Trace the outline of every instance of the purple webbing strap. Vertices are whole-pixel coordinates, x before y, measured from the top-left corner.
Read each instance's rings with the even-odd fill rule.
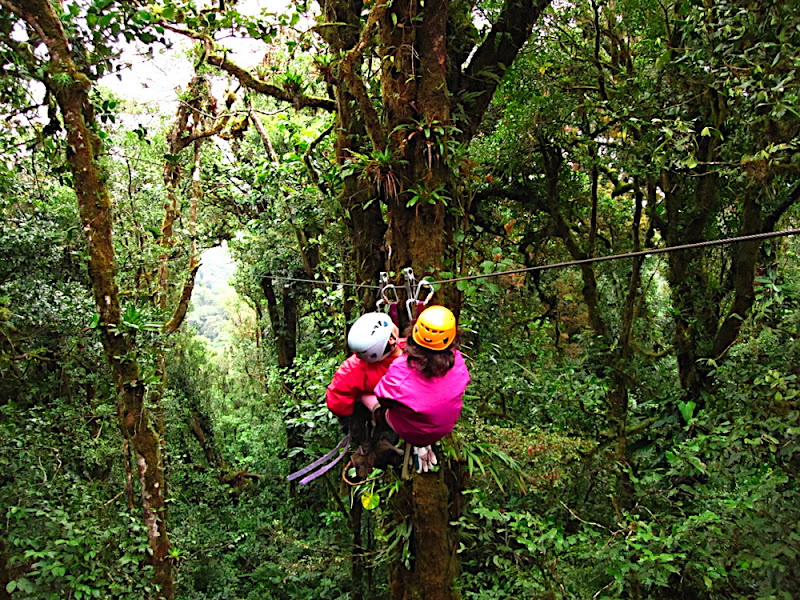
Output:
[[[329,460],[340,450],[344,448],[344,450],[334,461],[331,465],[336,464],[346,452],[350,442],[350,434],[348,433],[337,445],[337,446],[325,455],[303,468],[291,474],[287,478],[288,481],[292,481],[302,476],[315,469]],[[323,471],[314,475],[313,478],[325,472]],[[304,480],[300,482],[302,484],[306,482],[305,478]]]
[[[345,447],[339,455],[332,461],[328,464],[322,467],[316,471],[308,475],[299,481],[299,485],[304,485],[322,475],[328,471],[336,465],[347,453],[347,447]]]
[[[390,317],[395,325],[398,325],[398,302],[391,302],[389,305],[389,313]]]

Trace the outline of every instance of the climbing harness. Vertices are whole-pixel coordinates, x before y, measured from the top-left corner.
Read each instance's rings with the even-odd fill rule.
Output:
[[[413,460],[412,455],[412,445],[406,443],[401,461],[401,480],[408,481],[411,477],[410,467]],[[344,466],[342,470],[341,478],[343,482],[352,487],[364,484],[373,481],[378,478],[372,477],[368,478],[362,481],[351,481],[348,477],[348,471],[351,467],[355,467],[351,458]]]
[[[301,477],[304,477],[298,482],[302,485],[306,484],[322,475],[334,467],[345,455],[349,449],[351,436],[349,432],[337,445],[337,446],[325,455],[303,468],[288,476],[287,480],[291,482]],[[326,461],[330,461],[326,465]]]

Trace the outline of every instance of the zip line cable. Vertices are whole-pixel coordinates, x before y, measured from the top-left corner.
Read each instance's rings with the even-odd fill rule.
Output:
[[[800,229],[790,229],[777,232],[770,232],[694,243],[627,253],[582,259],[498,272],[468,276],[431,282],[433,284],[447,284],[459,281],[465,281],[504,275],[517,274],[525,272],[540,271],[614,260],[626,258],[643,257],[650,255],[660,254],[691,249],[738,243],[746,241],[760,240],[800,234]]]
[[[490,273],[433,281],[428,281],[432,285],[443,285],[463,281],[467,281],[530,272],[548,270],[628,258],[642,257],[692,249],[709,247],[789,236],[800,234],[800,227],[773,232],[769,232],[693,243],[669,247],[651,249],[620,254],[603,256],[535,266]],[[361,288],[380,289],[380,286],[297,278],[269,275],[261,275],[261,277],[276,280],[316,283],[322,285],[337,285]]]
[[[342,282],[337,282],[322,280],[297,278],[282,276],[262,274],[258,277],[268,279],[310,283],[325,285],[347,286],[350,287],[376,289],[381,289],[381,286],[366,284],[358,284]]]

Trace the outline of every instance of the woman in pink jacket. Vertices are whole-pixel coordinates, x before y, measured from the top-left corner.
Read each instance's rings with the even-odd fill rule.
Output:
[[[450,310],[442,306],[431,306],[423,311],[415,322],[404,352],[406,359],[400,358],[394,361],[376,387],[375,393],[385,411],[386,423],[406,442],[413,445],[418,464],[418,471],[428,471],[437,461],[431,446],[451,432],[461,412],[463,393],[471,379],[459,347],[455,317]],[[373,411],[377,408],[378,401],[365,397],[361,401]]]

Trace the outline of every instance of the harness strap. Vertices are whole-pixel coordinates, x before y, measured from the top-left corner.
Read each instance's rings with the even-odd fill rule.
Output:
[[[350,442],[350,433],[348,433],[330,452],[303,468],[291,474],[287,478],[288,481],[292,481],[301,477],[314,470],[333,458],[331,462],[318,470],[303,478],[299,483],[303,485],[322,475],[335,465],[347,452]]]

